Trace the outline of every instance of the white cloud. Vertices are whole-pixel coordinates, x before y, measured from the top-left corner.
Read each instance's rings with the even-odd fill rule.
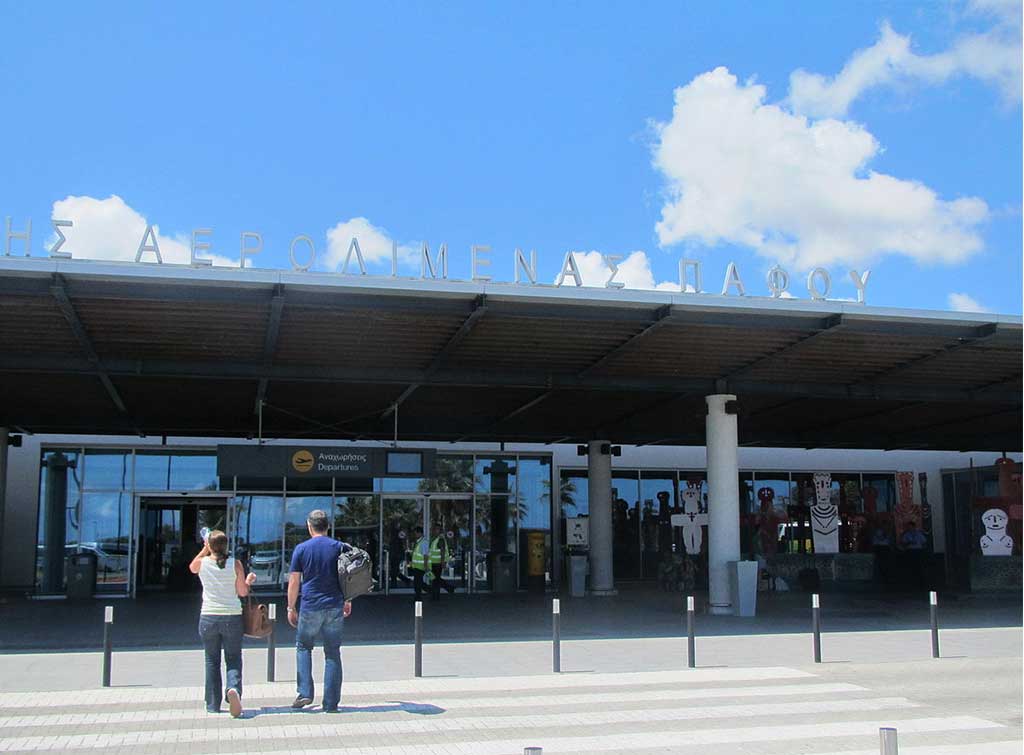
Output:
[[[983,306],[972,297],[965,293],[952,292],[948,296],[948,304],[951,309],[955,311],[981,313],[991,312],[989,308]]]
[[[70,252],[74,258],[119,261],[134,261],[147,226],[151,222],[116,195],[103,199],[87,196],[69,196],[53,203],[52,219],[71,220],[75,226],[61,229],[67,240],[60,251]],[[191,237],[187,234],[161,235],[159,226],[154,224],[154,230],[163,263],[190,264]],[[213,259],[213,265],[238,267],[238,259],[232,259],[213,253],[217,247],[215,236],[201,236],[199,240],[212,244],[210,251],[200,252],[198,256]],[[148,252],[143,255],[143,261],[152,262],[156,259],[154,254]],[[51,247],[57,238],[55,234],[47,243],[47,249]]]
[[[657,140],[653,146],[653,164],[666,177],[668,197],[656,228],[662,247],[691,239],[710,245],[723,242],[745,245],[766,258],[802,268],[841,262],[857,267],[884,253],[902,254],[921,262],[960,262],[982,248],[977,228],[989,215],[987,204],[976,197],[943,201],[927,185],[871,171],[866,167],[881,147],[871,133],[858,124],[830,119],[814,122],[765,101],[766,88],[752,83],[742,84],[722,66],[676,89],[672,120],[655,124]]]
[[[794,111],[814,117],[843,116],[854,101],[870,88],[919,82],[931,85],[940,84],[956,76],[969,76],[996,86],[1007,102],[1020,102],[1022,81],[1021,8],[1018,0],[977,0],[967,8],[973,14],[994,17],[996,24],[984,32],[964,35],[958,38],[949,49],[932,55],[918,55],[913,51],[911,37],[895,32],[888,23],[883,23],[878,41],[870,47],[855,52],[836,76],[829,77],[799,69],[791,74],[789,101]]]
[[[327,248],[324,258],[327,268],[331,270],[339,269],[343,265],[353,238],[357,239],[360,251],[368,268],[372,266],[379,268],[385,265],[390,271],[392,256],[393,240],[386,230],[373,225],[366,217],[356,217],[338,223],[327,231]],[[398,244],[399,264],[402,268],[420,270],[421,245],[411,244]],[[354,251],[348,267],[348,272],[358,272],[358,263]],[[437,253],[437,249],[431,249],[432,259]]]
[[[622,282],[627,289],[680,291],[678,282],[666,281],[656,283],[651,269],[649,257],[642,251],[633,251],[617,263],[618,268],[615,281]],[[573,255],[581,274],[583,285],[587,287],[605,287],[610,275],[610,268],[606,263],[603,255],[600,251],[579,252],[574,250]],[[567,276],[564,286],[574,286],[571,276]]]

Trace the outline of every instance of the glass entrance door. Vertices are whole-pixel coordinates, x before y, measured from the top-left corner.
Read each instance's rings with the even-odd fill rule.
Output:
[[[473,567],[473,534],[471,517],[472,501],[471,497],[459,498],[433,496],[429,497],[429,516],[428,525],[431,539],[436,535],[443,538],[446,546],[444,550],[445,556],[441,577],[447,584],[452,585],[457,591],[466,592],[470,586],[470,577]]]
[[[472,586],[471,576],[474,567],[473,544],[472,495],[384,494],[382,498],[382,581],[386,591],[413,592],[413,584],[411,570],[412,550],[417,540],[416,527],[421,528],[428,537],[433,537],[432,526],[437,524],[437,533],[445,542],[445,554],[440,577],[457,591],[470,591]]]
[[[385,592],[413,592],[413,583],[411,571],[412,548],[417,539],[415,528],[424,527],[425,509],[425,497],[420,495],[407,495],[393,496],[383,495],[382,500],[382,556],[380,561],[383,572],[382,581]]]
[[[138,587],[145,590],[158,589],[173,591],[199,590],[199,583],[188,570],[188,565],[202,547],[200,532],[203,528],[227,530],[227,505],[221,499],[205,500],[172,501],[157,498],[140,501],[140,522],[137,552],[138,556]]]
[[[369,554],[373,564],[373,576],[376,590],[382,590],[382,576],[383,572],[380,542],[380,507],[377,497],[373,495],[351,494],[353,495],[337,494],[334,501],[334,518],[333,522],[335,539],[345,542],[364,550]]]

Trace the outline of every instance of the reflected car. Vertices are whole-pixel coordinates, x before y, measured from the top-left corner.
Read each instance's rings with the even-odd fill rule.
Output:
[[[252,556],[249,563],[250,571],[256,575],[255,585],[278,585],[281,577],[281,552],[277,550],[269,550],[267,551],[256,551]]]

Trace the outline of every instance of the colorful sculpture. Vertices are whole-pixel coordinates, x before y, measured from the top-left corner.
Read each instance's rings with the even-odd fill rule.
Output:
[[[815,503],[810,510],[810,514],[814,548],[815,554],[826,553],[837,553],[839,549],[839,523],[838,508],[832,500],[831,493],[831,473],[815,473],[813,477],[814,483]]]
[[[896,477],[898,502],[894,512],[894,521],[896,532],[896,542],[901,542],[903,534],[910,524],[916,525],[922,520],[921,507],[913,503],[914,472],[897,472]]]

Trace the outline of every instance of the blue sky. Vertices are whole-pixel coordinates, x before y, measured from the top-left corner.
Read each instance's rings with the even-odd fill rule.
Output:
[[[469,278],[470,245],[490,245],[494,279],[511,280],[513,248],[537,249],[540,280],[552,282],[567,251],[574,251],[587,283],[604,283],[602,254],[629,257],[618,276],[631,287],[679,288],[677,264],[681,256],[702,260],[705,290],[718,293],[728,261],[735,259],[749,295],[768,295],[764,274],[776,263],[790,272],[792,294],[806,299],[805,276],[816,265],[832,272],[834,298],[856,296],[846,271],[871,269],[868,303],[935,309],[961,308],[1020,314],[1022,281],[1020,42],[1020,3],[978,0],[971,2],[464,3],[182,4],[3,4],[0,89],[3,93],[1,211],[17,229],[33,219],[32,255],[45,256],[51,217],[74,219],[67,246],[76,257],[133,258],[146,223],[156,224],[165,259],[182,259],[194,228],[212,228],[212,252],[218,264],[237,264],[240,231],[260,231],[265,247],[253,261],[260,267],[289,267],[288,244],[296,234],[310,235],[317,248],[319,269],[334,269],[355,234],[375,271],[386,273],[392,239],[400,246],[404,273],[419,274],[418,245],[447,243],[453,278]]]

